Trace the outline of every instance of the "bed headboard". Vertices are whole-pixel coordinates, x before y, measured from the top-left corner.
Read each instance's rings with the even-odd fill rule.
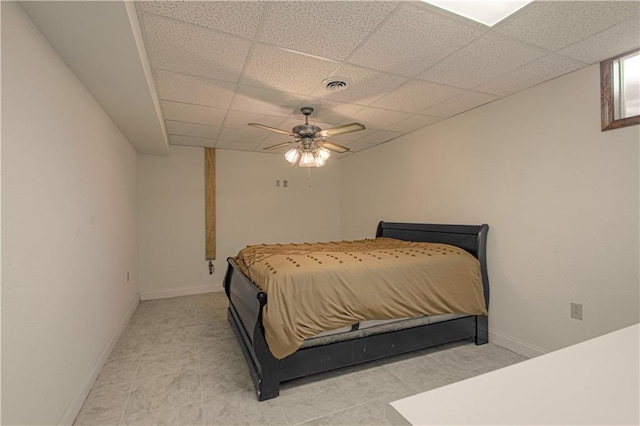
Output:
[[[489,301],[489,285],[486,261],[486,245],[487,235],[489,228],[488,224],[478,225],[459,225],[435,224],[396,223],[380,221],[377,228],[376,237],[383,237],[394,238],[407,241],[440,243],[453,245],[461,248],[470,253],[479,260],[481,269],[485,299],[488,307]]]

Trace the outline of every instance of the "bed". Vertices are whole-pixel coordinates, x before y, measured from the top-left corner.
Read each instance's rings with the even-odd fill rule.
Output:
[[[323,333],[305,342],[293,353],[277,351],[277,358],[270,349],[263,319],[268,301],[267,294],[244,273],[246,269],[229,257],[224,283],[225,291],[229,300],[228,319],[236,335],[246,359],[259,401],[278,397],[281,382],[327,371],[460,340],[473,338],[478,346],[488,342],[488,315],[457,314],[437,315],[382,321],[364,321],[353,325],[350,330],[338,330]],[[376,233],[376,239],[393,239],[408,242],[423,242],[449,245],[461,250],[477,259],[482,294],[483,312],[487,312],[489,297],[489,285],[486,263],[486,241],[489,225],[452,225],[379,222]],[[269,265],[269,272],[274,268]]]

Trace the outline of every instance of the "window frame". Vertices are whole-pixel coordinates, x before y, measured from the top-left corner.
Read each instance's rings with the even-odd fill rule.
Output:
[[[640,52],[640,49],[635,49],[600,62],[600,69],[601,103],[601,130],[606,131],[640,124],[640,115],[633,116],[619,119],[615,119],[615,114],[614,89],[612,86],[612,75],[613,63],[619,59]]]

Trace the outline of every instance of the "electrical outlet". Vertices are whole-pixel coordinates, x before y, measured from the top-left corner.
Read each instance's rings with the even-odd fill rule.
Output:
[[[129,281],[130,283],[130,271],[127,271],[126,278],[128,283]]]
[[[571,318],[579,320],[583,320],[583,308],[582,304],[574,303],[572,302],[570,305],[570,310],[571,308],[570,314]]]
[[[286,188],[288,187],[288,180],[283,180],[283,187]]]

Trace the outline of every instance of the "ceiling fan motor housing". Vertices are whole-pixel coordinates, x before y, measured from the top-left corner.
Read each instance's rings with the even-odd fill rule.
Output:
[[[313,145],[314,139],[313,139],[309,137],[305,137],[301,139],[301,143],[302,147],[305,151],[307,151],[311,149]]]
[[[310,124],[300,124],[302,125],[298,125],[293,128],[293,133],[297,134],[304,137],[304,136],[313,137],[313,135],[322,130],[318,127]]]

